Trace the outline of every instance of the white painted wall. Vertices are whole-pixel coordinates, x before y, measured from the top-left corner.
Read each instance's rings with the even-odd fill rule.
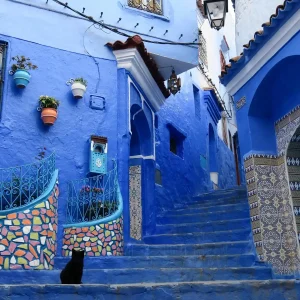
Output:
[[[208,20],[205,20],[201,27],[202,33],[205,38],[207,43],[208,61],[208,69],[207,69],[209,76],[213,81],[226,105],[228,111],[232,111],[232,118],[227,120],[227,139],[229,142],[228,130],[230,130],[232,137],[237,130],[235,115],[231,104],[229,95],[226,90],[225,86],[220,83],[219,76],[221,73],[221,69],[220,56],[219,52],[221,48],[221,42],[223,38],[223,35],[225,35],[228,44],[230,48],[228,52],[223,53],[227,63],[229,63],[229,59],[236,56],[235,33],[235,14],[230,0],[229,5],[229,10],[226,16],[225,27],[218,31],[215,30],[210,27]],[[192,70],[193,81],[197,84],[202,88],[209,87],[209,85],[205,78],[197,68]],[[223,139],[222,122],[220,121],[218,125],[218,134],[221,139]],[[201,17],[198,18],[198,23],[201,23]]]
[[[243,45],[248,43],[254,36],[255,32],[262,29],[261,25],[264,23],[269,21],[271,15],[275,13],[277,6],[283,4],[283,0],[236,0],[236,48],[238,54],[242,52]]]

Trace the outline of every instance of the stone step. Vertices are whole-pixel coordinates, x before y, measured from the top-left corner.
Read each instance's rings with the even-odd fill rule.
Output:
[[[251,224],[249,218],[239,219],[232,220],[220,221],[193,223],[174,224],[160,225],[156,225],[156,234],[172,234],[181,233],[204,232],[219,231],[232,230],[237,228],[244,229],[251,229]]]
[[[246,281],[238,280],[236,281],[217,281],[185,282],[177,283],[171,282],[159,283],[157,284],[153,283],[117,285],[40,285],[33,284],[27,285],[10,285],[0,286],[0,299],[13,300],[35,300],[46,299],[79,300],[83,299],[88,300],[92,299],[119,300],[172,300],[176,299],[185,300],[194,300],[198,299],[205,300],[226,300],[230,299],[241,300],[245,299],[250,300],[255,300],[259,299],[268,300],[275,300],[300,299],[300,282],[295,280],[274,280],[252,281],[248,280]]]
[[[249,210],[245,210],[241,209],[243,210],[230,211],[232,212],[221,211],[216,213],[215,212],[195,214],[175,215],[171,216],[171,215],[164,217],[158,217],[157,220],[157,224],[163,225],[164,224],[172,224],[193,223],[218,221],[225,220],[229,220],[245,218],[250,218],[249,214]]]
[[[238,210],[249,210],[249,206],[248,203],[240,203],[236,204],[230,204],[214,206],[203,206],[202,204],[198,204],[192,207],[187,207],[183,209],[179,209],[167,211],[161,216],[169,216],[187,214],[191,214],[219,212],[221,211],[224,212],[229,212]]]
[[[130,245],[126,245],[125,250],[125,256],[164,256],[193,255],[227,255],[244,254],[248,254],[252,251],[251,247],[251,243],[248,241],[240,241],[238,242],[226,242],[216,243],[194,244],[180,244],[148,245],[142,245],[138,244]]]
[[[250,267],[260,263],[255,262],[255,255],[249,254],[245,255],[224,255],[180,256],[139,256],[95,257],[86,257],[84,261],[84,269],[94,269],[96,266],[101,269],[139,268],[197,268],[230,267]],[[70,259],[66,257],[64,258],[55,258],[55,269],[63,269]]]
[[[186,233],[180,234],[166,234],[147,236],[143,239],[146,244],[165,244],[166,242],[169,244],[192,244],[207,243],[222,242],[245,241],[251,238],[249,236],[251,231],[249,227],[248,229],[234,230],[207,232]]]
[[[213,199],[208,199],[204,200],[198,197],[193,197],[192,201],[186,205],[192,207],[200,205],[207,206],[215,206],[233,204],[244,204],[248,203],[248,201],[247,197],[233,197],[235,198],[229,197],[227,198],[225,197]]]
[[[208,193],[197,195],[192,198],[198,199],[204,201],[209,200],[207,201],[214,200],[222,199],[239,198],[246,198],[247,196],[247,190],[245,189],[241,189],[243,190],[219,190]]]
[[[181,282],[198,281],[221,280],[266,280],[272,278],[272,273],[270,268],[266,267],[254,267],[244,268],[240,267],[238,268],[163,268],[159,269],[147,268],[109,269],[85,269],[83,273],[82,282],[85,284],[122,284],[156,282],[154,283],[167,282]],[[0,284],[23,284],[27,283],[50,284],[56,284],[60,283],[60,270],[44,271],[46,270],[33,271],[27,270],[23,271],[6,271],[6,276],[0,276]]]

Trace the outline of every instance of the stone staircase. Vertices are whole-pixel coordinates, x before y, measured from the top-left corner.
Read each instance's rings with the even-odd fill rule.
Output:
[[[136,244],[126,245],[125,257],[102,257],[86,258],[83,280],[84,285],[76,286],[65,286],[59,285],[59,276],[60,270],[67,262],[68,258],[56,258],[55,271],[1,271],[0,282],[0,299],[136,299],[222,299],[300,299],[300,286],[298,282],[293,280],[272,280],[272,270],[262,263],[257,262],[254,254],[248,205],[245,191],[239,190],[230,191],[218,191],[211,194],[195,197],[192,202],[179,208],[163,213],[158,219],[156,234],[144,238],[144,244]]]

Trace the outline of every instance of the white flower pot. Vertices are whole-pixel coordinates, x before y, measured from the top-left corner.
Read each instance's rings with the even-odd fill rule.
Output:
[[[210,172],[210,178],[212,182],[216,185],[218,185],[218,172]]]
[[[84,93],[86,92],[86,86],[79,82],[74,82],[71,87],[73,95],[76,99],[80,99],[83,98]]]

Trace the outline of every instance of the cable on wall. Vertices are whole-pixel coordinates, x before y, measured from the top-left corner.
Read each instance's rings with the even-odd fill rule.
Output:
[[[74,9],[69,6],[68,3],[64,3],[58,0],[51,0],[53,1],[61,6],[70,10],[79,15],[85,19],[106,29],[112,32],[128,38],[132,37],[132,36],[114,27],[108,25],[102,21],[100,22],[95,20],[94,18]],[[173,45],[192,46],[190,45],[199,46],[200,44],[201,43],[187,42],[189,43],[171,42],[163,42],[144,39],[142,40],[145,42],[152,43],[154,44],[169,45]]]

